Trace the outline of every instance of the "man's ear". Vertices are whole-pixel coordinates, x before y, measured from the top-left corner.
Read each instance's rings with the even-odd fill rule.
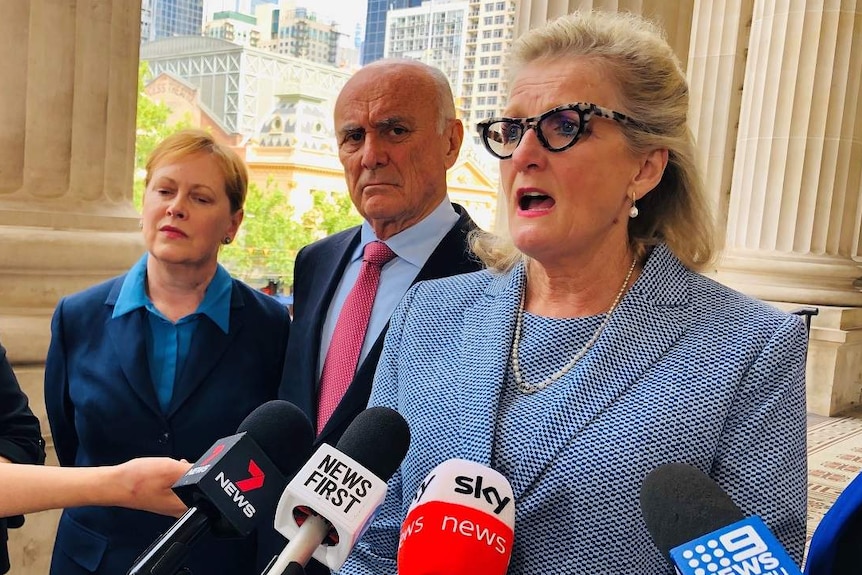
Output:
[[[445,130],[446,139],[448,146],[445,156],[445,165],[447,169],[451,168],[457,160],[463,140],[464,134],[464,128],[460,119],[448,120],[448,124]]]

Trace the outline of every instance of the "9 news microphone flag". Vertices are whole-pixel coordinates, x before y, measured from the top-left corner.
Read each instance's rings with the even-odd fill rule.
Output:
[[[397,562],[399,575],[502,575],[506,573],[511,556],[514,534],[515,508],[512,488],[507,479],[497,471],[478,463],[461,459],[450,459],[435,467],[419,486],[401,528]]]
[[[208,532],[221,537],[245,537],[256,527],[263,510],[272,508],[286,483],[285,475],[291,474],[306,459],[314,436],[311,423],[301,410],[287,401],[273,400],[260,406],[247,416],[239,426],[237,434],[218,440],[171,489],[190,508],[169,530],[155,541],[136,561],[127,575],[176,575],[194,543]]]
[[[800,575],[800,570],[764,523],[757,517],[746,518],[729,496],[707,475],[695,467],[680,463],[670,463],[656,468],[646,476],[641,490],[640,501],[644,520],[654,543],[681,575]]]

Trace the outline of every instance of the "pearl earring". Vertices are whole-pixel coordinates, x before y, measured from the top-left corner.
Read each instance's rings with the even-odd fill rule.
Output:
[[[632,203],[631,207],[629,211],[629,217],[633,219],[637,217],[639,213],[639,211],[636,205],[636,200],[633,192],[631,198]]]

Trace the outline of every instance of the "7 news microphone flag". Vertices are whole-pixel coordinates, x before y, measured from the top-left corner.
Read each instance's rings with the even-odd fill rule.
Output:
[[[286,478],[304,462],[310,450],[314,434],[311,424],[303,412],[288,401],[274,400],[260,406],[247,416],[239,426],[237,434],[218,440],[171,489],[190,508],[169,530],[155,541],[136,561],[127,575],[175,575],[181,567],[193,544],[208,532],[220,537],[245,537],[255,528],[264,511],[274,506],[286,483]]]

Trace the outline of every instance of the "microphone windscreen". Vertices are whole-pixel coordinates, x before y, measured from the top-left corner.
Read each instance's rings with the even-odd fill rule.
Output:
[[[406,455],[410,441],[410,433],[408,424],[400,414],[394,410],[383,406],[369,408],[360,413],[348,427],[336,446],[337,450],[353,459],[379,478],[386,481],[392,476]]]
[[[289,476],[299,469],[309,456],[314,437],[314,430],[308,418],[298,407],[287,401],[281,400],[271,400],[261,405],[251,412],[238,426],[237,433],[246,432],[284,475]]]
[[[397,558],[399,575],[505,575],[510,560],[514,536],[515,510],[513,491],[508,480],[499,472],[476,462],[458,459],[451,459],[440,464],[429,473],[419,486],[401,528]]]
[[[660,466],[649,473],[644,480],[640,494],[640,505],[646,526],[657,548],[670,560],[670,550],[676,547],[741,520],[745,515],[713,479],[695,467],[681,463],[671,463]]]

